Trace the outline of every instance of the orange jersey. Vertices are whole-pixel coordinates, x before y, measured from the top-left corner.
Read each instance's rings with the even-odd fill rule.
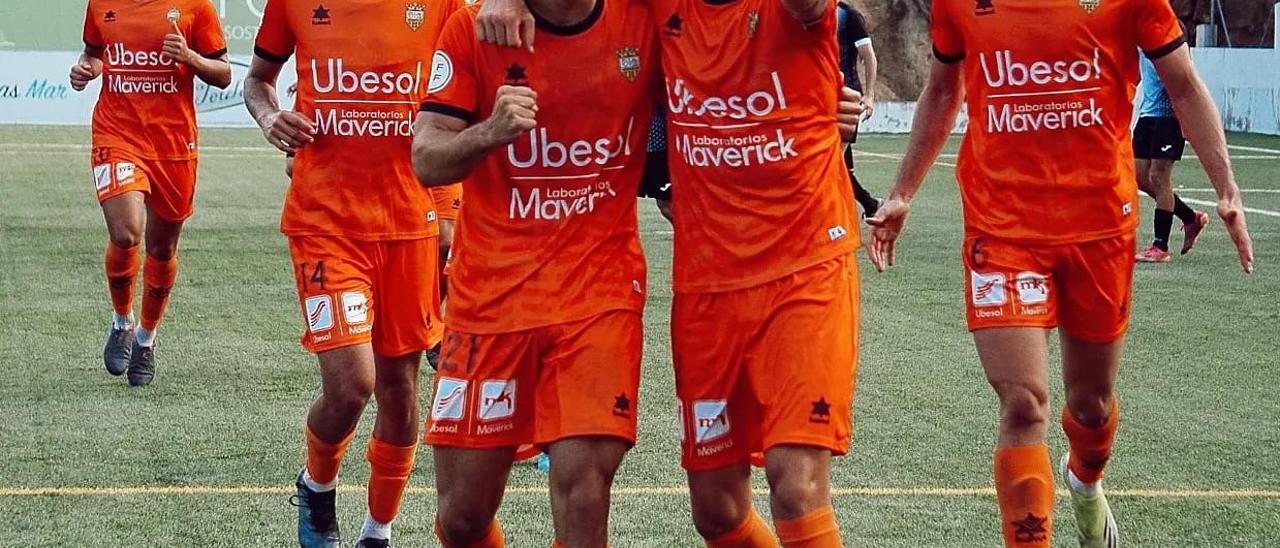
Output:
[[[103,61],[102,88],[93,114],[92,129],[93,146],[121,148],[144,159],[163,160],[180,160],[196,158],[197,129],[194,99],[194,70],[161,54],[165,36],[172,33],[174,20],[193,51],[208,58],[222,57],[227,50],[218,15],[209,0],[90,0],[87,7],[83,36],[84,43]]]
[[[645,159],[647,129],[657,88],[657,53],[652,21],[646,8],[634,0],[599,0],[589,19],[572,27],[554,27],[543,20],[537,23],[537,53],[478,43],[474,31],[475,7],[460,11],[449,21],[439,41],[430,86],[432,93],[421,108],[475,122],[489,118],[499,85],[527,86],[538,93],[537,127],[507,146],[492,150],[464,181],[465,205],[458,221],[451,267],[448,319],[450,327],[468,333],[501,333],[580,320],[612,309],[641,310],[644,302],[645,266],[637,231],[636,196]]]
[[[296,49],[298,82],[295,110],[311,119],[317,130],[314,142],[298,150],[281,223],[283,232],[292,236],[332,235],[364,240],[390,240],[428,237],[438,235],[434,205],[427,190],[420,185],[411,166],[412,127],[430,69],[431,48],[423,28],[427,13],[421,4],[354,0],[331,0],[320,4],[295,0],[268,0],[255,46],[256,56],[282,64]]]
[[[833,1],[820,20],[807,27],[787,13],[779,0],[738,0],[730,3],[705,0],[650,0],[661,34],[668,112],[668,136],[675,222],[674,280],[676,292],[711,292],[746,288],[772,280],[857,249],[859,237],[852,192],[840,153],[840,139],[835,122],[838,90],[841,86]]]
[[[966,230],[1008,240],[1052,244],[1092,241],[1133,231],[1137,224],[1136,185],[1129,130],[1138,71],[1138,48],[1155,58],[1173,51],[1183,43],[1183,34],[1167,0],[977,0],[934,0],[931,29],[937,57],[944,62],[963,62],[969,126],[960,152],[957,173],[963,199]]]

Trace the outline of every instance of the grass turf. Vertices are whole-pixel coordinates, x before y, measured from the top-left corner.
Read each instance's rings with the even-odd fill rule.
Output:
[[[293,546],[294,511],[284,490],[265,493],[118,493],[27,495],[5,490],[42,487],[263,486],[285,489],[302,462],[302,418],[319,385],[313,361],[296,343],[301,329],[284,239],[276,228],[285,185],[280,157],[263,147],[255,131],[210,130],[204,133],[197,212],[182,238],[180,275],[161,334],[156,385],[138,390],[102,372],[100,353],[109,310],[100,263],[106,236],[88,170],[87,129],[0,126],[0,334],[0,358],[12,371],[0,394],[0,546]],[[1280,407],[1273,388],[1280,384],[1280,274],[1280,217],[1252,214],[1258,272],[1241,275],[1228,240],[1217,219],[1194,252],[1167,265],[1138,265],[1133,320],[1119,388],[1125,410],[1108,485],[1114,489],[1258,491],[1191,498],[1168,492],[1114,499],[1129,546],[1280,546],[1280,475]],[[906,489],[988,487],[996,398],[986,385],[963,321],[959,202],[949,167],[938,166],[917,203],[894,270],[877,276],[864,261],[862,343],[853,453],[835,464],[835,487],[888,487],[890,495],[841,494],[834,500],[847,544],[859,546],[995,546],[999,543],[994,500],[988,495],[913,495]],[[652,204],[642,203],[639,213],[651,270],[639,442],[619,473],[619,488],[670,487],[664,491],[625,490],[614,496],[611,532],[614,546],[696,546],[678,461],[668,330],[671,234]],[[544,474],[520,465],[511,484],[531,488],[510,494],[500,514],[512,546],[546,546],[551,536]],[[423,450],[395,536],[401,546],[433,546],[430,452]],[[1247,206],[1280,213],[1280,154],[1235,149],[1236,163],[1241,186],[1270,192],[1245,193]],[[891,157],[863,155],[859,175],[878,194],[885,192],[897,163]],[[1214,200],[1197,162],[1181,162],[1174,177],[1188,198]],[[363,495],[346,491],[339,498],[340,519],[350,536],[363,516]],[[902,154],[905,137],[867,135],[859,147],[878,156]],[[368,470],[358,448],[352,448],[341,475],[346,483],[363,483]],[[1060,500],[1056,546],[1073,546],[1069,508]],[[1231,135],[1232,144],[1280,150],[1278,138]],[[1149,239],[1150,200],[1144,200],[1139,242]],[[1057,456],[1066,445],[1054,427],[1049,441]],[[1062,403],[1060,386],[1054,386],[1054,406]],[[373,422],[362,421],[360,444]]]

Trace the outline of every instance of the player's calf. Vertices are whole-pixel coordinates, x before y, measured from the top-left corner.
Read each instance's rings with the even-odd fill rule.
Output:
[[[437,490],[436,534],[444,547],[498,548],[505,545],[500,527],[495,519],[506,486],[514,456],[514,447],[491,449],[472,449],[435,445],[433,457]]]

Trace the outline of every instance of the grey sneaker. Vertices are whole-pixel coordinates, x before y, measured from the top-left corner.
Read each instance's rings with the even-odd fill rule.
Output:
[[[154,346],[139,346],[135,340],[132,345],[131,356],[128,363],[127,378],[130,385],[135,386],[145,386],[151,384],[155,374],[154,359]]]
[[[112,327],[105,343],[103,352],[104,364],[107,371],[114,376],[119,376],[125,372],[130,362],[135,336],[135,331],[133,327],[123,328]]]

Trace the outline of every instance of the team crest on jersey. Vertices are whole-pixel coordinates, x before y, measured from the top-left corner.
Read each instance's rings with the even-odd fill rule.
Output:
[[[633,47],[624,47],[617,50],[618,67],[623,77],[630,81],[635,81],[639,74],[641,67],[641,60],[639,54],[638,49]]]
[[[754,38],[757,32],[759,23],[759,10],[753,10],[748,13],[747,19],[748,25],[748,38]]]
[[[168,9],[166,16],[167,20],[171,23],[177,23],[181,17],[181,13],[179,9],[175,7],[172,7]]]
[[[423,4],[414,2],[406,4],[405,19],[406,23],[413,31],[417,31],[422,25],[425,19],[425,8]]]
[[[1095,12],[1100,6],[1102,0],[1079,0],[1079,5],[1087,14],[1091,14]]]

